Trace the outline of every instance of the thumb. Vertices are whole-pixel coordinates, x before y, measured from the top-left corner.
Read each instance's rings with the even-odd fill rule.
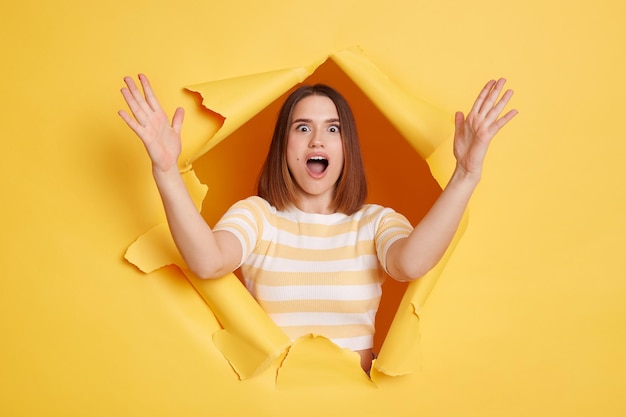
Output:
[[[465,119],[463,112],[459,111],[458,110],[455,114],[454,121],[455,125],[455,129],[457,133],[461,133],[462,132]]]
[[[178,107],[175,112],[172,119],[172,127],[176,133],[180,134],[182,129],[182,126],[184,118],[184,109],[180,107]]]

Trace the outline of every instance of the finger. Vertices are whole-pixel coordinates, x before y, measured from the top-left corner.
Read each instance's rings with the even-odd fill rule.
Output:
[[[121,110],[117,113],[131,129],[140,137],[141,137],[140,133],[141,127],[134,118],[130,116],[127,112]]]
[[[470,113],[479,113],[480,109],[481,109],[484,102],[489,93],[492,89],[495,82],[494,80],[490,80],[483,88],[479,94],[472,107],[470,111]]]
[[[177,108],[173,116],[172,121],[172,127],[176,133],[180,135],[184,118],[184,109],[179,107],[180,108]]]
[[[134,117],[141,126],[145,125],[148,117],[143,108],[137,101],[131,91],[127,88],[122,88],[121,92],[130,110]]]
[[[139,79],[143,88],[145,97],[148,104],[153,111],[158,111],[162,109],[159,102],[155,95],[147,76],[143,74],[139,74]]]
[[[147,103],[145,98],[143,94],[139,89],[135,83],[132,77],[127,76],[123,78],[127,86],[127,88],[137,105],[137,107],[141,109],[147,116],[152,112],[152,107]]]
[[[506,82],[505,78],[500,78],[495,84],[489,92],[486,97],[479,111],[479,113],[487,115],[493,108]]]
[[[512,109],[503,116],[494,122],[493,126],[495,127],[497,133],[502,127],[503,127],[519,113],[516,109]]]
[[[491,123],[500,117],[500,115],[510,100],[514,93],[514,91],[509,89],[503,94],[501,98],[488,112],[485,117],[485,121],[488,123]]]

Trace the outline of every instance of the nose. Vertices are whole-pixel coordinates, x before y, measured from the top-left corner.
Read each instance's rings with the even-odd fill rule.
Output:
[[[312,133],[309,143],[309,147],[314,148],[319,147],[323,148],[324,144],[322,136],[319,132],[319,130],[315,129]]]

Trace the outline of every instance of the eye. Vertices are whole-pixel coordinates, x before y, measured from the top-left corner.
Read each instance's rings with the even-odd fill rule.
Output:
[[[308,132],[311,130],[309,126],[304,124],[301,124],[296,126],[295,130],[299,132]]]
[[[338,133],[340,132],[340,128],[339,125],[331,125],[330,127],[329,125],[328,131],[332,133]]]

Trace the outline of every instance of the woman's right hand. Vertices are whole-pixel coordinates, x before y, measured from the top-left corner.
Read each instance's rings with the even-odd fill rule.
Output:
[[[141,73],[138,77],[143,90],[143,95],[132,78],[127,76],[124,80],[126,87],[122,88],[121,92],[133,116],[122,110],[118,112],[120,116],[142,141],[151,159],[154,173],[167,172],[173,169],[178,170],[177,162],[181,152],[181,132],[184,115],[183,108],[177,108],[170,124],[167,116],[161,107],[150,85],[148,78]]]

